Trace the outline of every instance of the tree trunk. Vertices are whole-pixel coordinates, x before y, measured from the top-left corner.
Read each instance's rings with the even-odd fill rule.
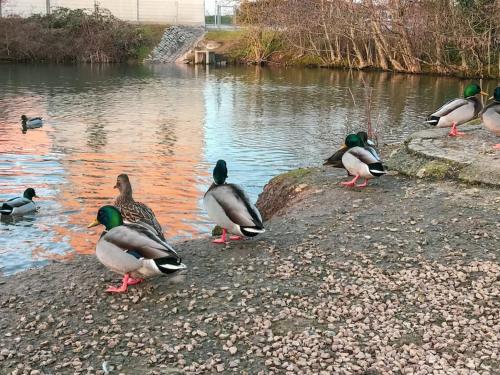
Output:
[[[356,43],[356,39],[355,37],[353,28],[351,26],[350,30],[351,42],[352,42],[353,50],[358,61],[357,67],[360,69],[364,69],[368,65],[361,51],[358,47]]]

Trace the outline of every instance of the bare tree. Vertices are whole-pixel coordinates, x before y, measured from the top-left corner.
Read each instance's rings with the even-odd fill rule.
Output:
[[[498,75],[500,62],[500,30],[496,25],[500,16],[500,1],[495,0],[292,0],[243,0],[240,5],[238,21],[259,31],[252,39],[252,43],[256,43],[269,31],[273,32],[274,47],[280,46],[281,52],[296,59],[308,57],[322,65],[340,66],[359,69],[370,67],[396,71],[416,73],[427,71],[442,73],[457,73],[473,75]]]

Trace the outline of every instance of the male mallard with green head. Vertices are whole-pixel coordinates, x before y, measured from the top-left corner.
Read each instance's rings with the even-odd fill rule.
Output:
[[[242,236],[253,237],[261,233],[265,232],[262,221],[262,218],[257,208],[251,203],[249,198],[240,186],[226,183],[227,175],[227,168],[225,160],[219,160],[216,165],[213,172],[214,182],[205,194],[203,200],[204,205],[210,218],[214,220],[216,224],[223,228],[222,238],[212,241],[215,243],[221,244],[226,243],[227,237],[227,231],[237,236],[230,236],[229,240],[239,240]]]
[[[466,86],[464,90],[464,98],[458,98],[450,100],[427,118],[426,122],[437,127],[452,127],[448,135],[453,136],[463,135],[464,133],[457,131],[457,125],[463,124],[477,117],[481,111],[482,105],[478,95],[487,95],[486,93],[482,92],[480,87],[477,83],[473,83]]]
[[[323,165],[330,165],[336,168],[341,168],[346,169],[342,163],[342,158],[344,154],[348,149],[348,147],[345,143],[344,145],[323,163]],[[375,148],[375,143],[368,138],[368,133],[361,131],[356,134],[361,140],[364,147],[370,150],[376,157],[380,159],[377,151]]]
[[[118,287],[110,287],[105,291],[112,292],[126,292],[128,287],[142,282],[144,278],[156,275],[169,275],[186,268],[173,248],[166,242],[158,237],[151,227],[135,223],[124,223],[120,212],[115,206],[103,206],[98,211],[96,220],[87,227],[91,228],[100,224],[105,225],[105,230],[98,241],[96,247],[96,256],[102,264],[112,271],[123,275],[122,285]]]
[[[481,113],[481,118],[485,127],[494,134],[498,137],[500,137],[500,86],[495,88],[493,95],[490,99],[494,100],[486,106]],[[500,149],[500,143],[493,146],[496,149]]]
[[[114,205],[119,209],[124,220],[133,223],[143,223],[152,227],[156,232],[160,239],[165,240],[161,226],[151,208],[140,202],[135,201],[133,197],[131,184],[127,174],[120,174],[117,179],[116,185],[113,187],[119,190],[120,194],[115,200]]]
[[[34,197],[38,198],[33,188],[27,188],[24,192],[22,197],[18,197],[12,198],[4,202],[0,207],[0,215],[11,216],[18,216],[37,211],[37,207],[33,201]]]
[[[345,186],[349,186],[366,187],[369,179],[382,176],[386,173],[380,158],[371,146],[365,146],[365,143],[361,137],[357,134],[351,134],[346,137],[345,144],[347,149],[343,153],[341,161],[344,168],[348,171],[349,175],[355,176],[352,180],[347,182],[340,183]],[[360,185],[356,185],[356,181],[361,177],[365,179],[364,183]]]

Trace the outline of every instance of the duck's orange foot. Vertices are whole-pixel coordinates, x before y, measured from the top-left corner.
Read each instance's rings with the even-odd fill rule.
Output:
[[[129,284],[130,285],[135,285],[140,283],[144,281],[145,280],[140,278],[136,279],[132,278],[128,273],[123,276],[122,283],[119,287],[115,287],[111,286],[106,289],[106,292],[115,293],[120,293],[127,292]]]
[[[452,125],[452,127],[448,135],[448,136],[452,137],[461,136],[465,134],[466,133],[458,131],[456,122],[455,124],[454,122]]]
[[[366,178],[365,180],[362,184],[358,185],[356,185],[357,187],[362,188],[366,187],[368,185],[368,181]]]
[[[136,285],[141,283],[145,280],[141,278],[139,278],[135,279],[131,277],[130,276],[127,282],[127,285]]]
[[[494,149],[499,150],[500,150],[500,144],[495,144],[493,147]]]
[[[222,236],[218,239],[211,241],[216,244],[226,244],[227,242],[227,230],[224,228],[223,227]]]
[[[119,287],[115,287],[111,286],[106,289],[106,292],[115,293],[122,293],[127,292],[127,285],[124,286],[123,284]]]
[[[225,239],[221,238],[215,240],[213,240],[212,243],[217,244],[225,244],[227,243]]]
[[[241,236],[233,235],[234,236],[230,236],[230,240],[236,241],[240,240],[244,240],[243,239]]]
[[[352,180],[345,182],[341,182],[341,185],[344,186],[352,187],[355,186],[356,181],[358,180],[360,176],[355,176]]]

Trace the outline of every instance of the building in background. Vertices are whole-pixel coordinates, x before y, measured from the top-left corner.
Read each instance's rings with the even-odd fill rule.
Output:
[[[25,17],[35,14],[45,14],[59,7],[74,9],[82,8],[87,9],[93,9],[97,6],[107,9],[116,17],[126,21],[152,23],[179,24],[179,25],[202,26],[205,24],[205,0],[5,0],[1,6],[1,16],[17,15]]]

